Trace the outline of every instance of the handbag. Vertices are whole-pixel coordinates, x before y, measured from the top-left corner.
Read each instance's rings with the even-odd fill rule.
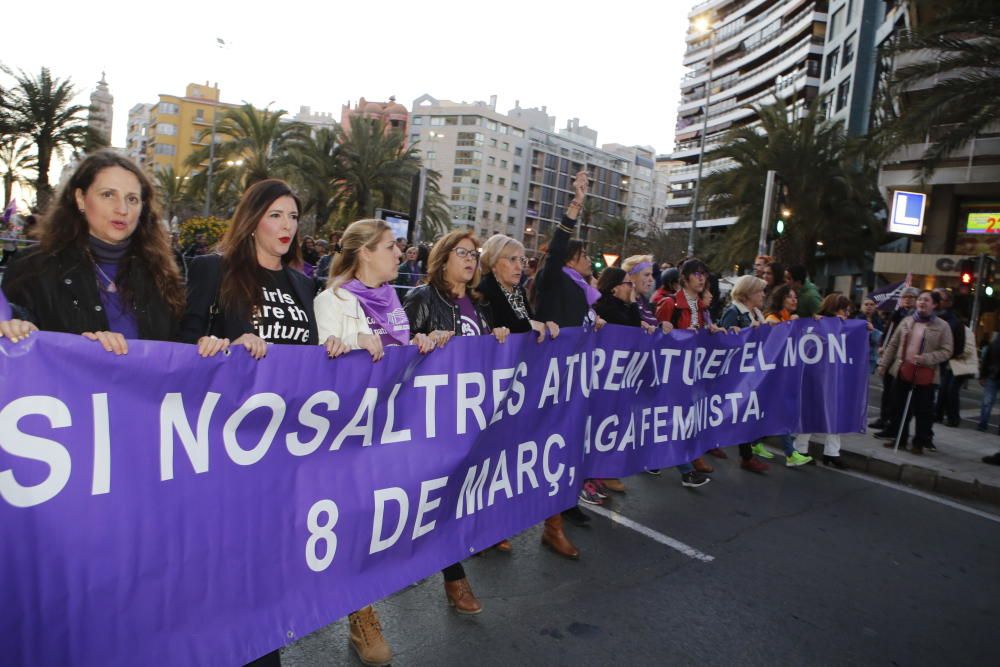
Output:
[[[898,370],[898,378],[915,386],[928,386],[934,383],[935,369],[931,367],[921,366],[909,361],[904,360]],[[926,335],[921,341],[918,355],[923,354],[924,346],[926,339]]]

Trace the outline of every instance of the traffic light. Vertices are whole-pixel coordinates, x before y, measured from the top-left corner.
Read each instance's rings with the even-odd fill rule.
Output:
[[[958,270],[959,270],[960,282],[962,286],[971,286],[975,283],[976,261],[972,258],[967,258],[959,261]]]
[[[770,213],[770,219],[774,221],[768,236],[768,241],[774,241],[782,237],[786,232],[792,215],[792,211],[789,204],[789,190],[787,185],[783,180],[780,175],[776,175],[774,181],[774,202],[772,211]]]

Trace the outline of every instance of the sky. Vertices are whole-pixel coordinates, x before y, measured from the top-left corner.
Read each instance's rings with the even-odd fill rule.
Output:
[[[518,100],[522,107],[546,107],[561,129],[571,117],[599,132],[598,143],[651,145],[659,154],[671,151],[688,14],[694,0],[599,1],[583,0],[568,4],[518,0],[503,2],[456,2],[448,0],[360,2],[314,2],[283,0],[265,12],[248,3],[177,0],[162,3],[102,2],[83,4],[61,0],[44,0],[34,7],[45,15],[28,23],[44,27],[44,35],[28,29],[8,30],[0,42],[0,64],[34,73],[46,65],[56,77],[73,79],[84,105],[104,70],[115,101],[112,144],[124,146],[128,109],[139,102],[156,102],[159,93],[183,95],[187,83],[218,82],[223,101],[284,109],[294,115],[302,105],[340,117],[342,105],[363,98],[383,102],[392,95],[410,110],[413,100],[426,92],[439,99],[470,102],[498,96],[497,110],[505,114]],[[228,48],[218,48],[216,37],[228,42]],[[0,85],[10,85],[9,77],[0,74]]]

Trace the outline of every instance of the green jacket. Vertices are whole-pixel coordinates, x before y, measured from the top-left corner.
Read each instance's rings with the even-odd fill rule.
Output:
[[[798,301],[798,305],[796,313],[799,317],[810,317],[816,314],[820,308],[821,298],[818,289],[815,284],[806,279],[801,289],[797,290]]]

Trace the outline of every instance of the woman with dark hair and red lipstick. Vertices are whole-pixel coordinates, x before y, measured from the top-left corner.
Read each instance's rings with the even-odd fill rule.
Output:
[[[253,184],[245,191],[236,209],[232,223],[219,244],[218,252],[196,258],[190,265],[187,289],[187,309],[181,325],[181,341],[198,344],[200,355],[212,356],[232,345],[244,347],[257,360],[266,354],[267,344],[320,345],[313,307],[314,281],[291,267],[302,262],[298,234],[299,198],[284,181],[268,179]],[[331,358],[347,352],[348,347],[336,337],[331,336],[322,342]]]

